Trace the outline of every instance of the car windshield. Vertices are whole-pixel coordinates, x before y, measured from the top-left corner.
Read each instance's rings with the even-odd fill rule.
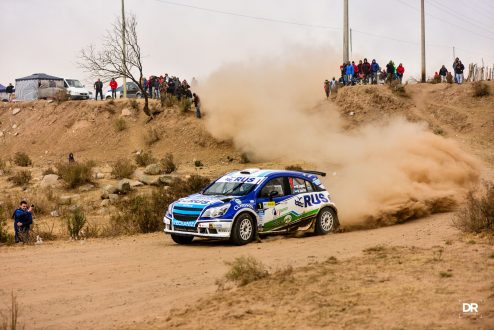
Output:
[[[82,88],[83,86],[80,81],[72,79],[67,79],[67,82],[70,87]]]
[[[209,187],[202,193],[205,195],[214,195],[237,196],[242,196],[247,194],[257,185],[252,183],[240,182],[221,182],[217,181]]]

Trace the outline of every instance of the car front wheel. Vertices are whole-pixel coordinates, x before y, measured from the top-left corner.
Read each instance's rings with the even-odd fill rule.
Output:
[[[171,237],[174,242],[178,244],[190,244],[192,241],[194,237],[192,236],[186,236],[171,234]]]
[[[254,219],[249,214],[245,213],[239,216],[236,220],[233,226],[231,236],[231,240],[234,244],[239,245],[244,245],[248,243],[253,240],[255,233]]]
[[[315,227],[315,233],[323,235],[336,230],[339,226],[339,222],[335,211],[331,208],[325,206],[319,213],[316,220]]]

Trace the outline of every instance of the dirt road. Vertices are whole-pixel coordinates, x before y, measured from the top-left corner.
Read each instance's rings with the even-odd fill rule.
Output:
[[[360,255],[363,249],[380,244],[392,245],[430,247],[456,237],[458,231],[451,227],[450,214],[440,214],[400,225],[377,229],[336,234],[326,236],[296,237],[271,237],[258,244],[254,243],[241,247],[232,246],[224,242],[198,241],[190,246],[178,246],[162,233],[106,240],[102,239],[83,241],[46,243],[34,246],[1,248],[0,255],[3,270],[0,276],[0,301],[4,304],[10,301],[11,289],[16,293],[21,309],[20,321],[28,328],[73,329],[78,328],[107,328],[159,322],[171,307],[180,307],[216,291],[215,280],[221,277],[227,270],[225,263],[240,255],[252,255],[274,269],[288,265],[297,266],[306,265],[308,261],[323,260],[332,255],[342,259]]]

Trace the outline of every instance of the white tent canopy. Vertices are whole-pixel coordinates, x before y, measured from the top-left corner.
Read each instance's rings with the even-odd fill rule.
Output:
[[[29,76],[21,78],[16,79],[15,82],[16,100],[35,100],[39,98],[53,96],[56,90],[65,88],[64,87],[62,78],[52,76],[42,73],[36,73]]]

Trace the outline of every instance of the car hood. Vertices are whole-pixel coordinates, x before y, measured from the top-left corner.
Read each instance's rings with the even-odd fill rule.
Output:
[[[198,194],[194,194],[184,198],[179,199],[175,205],[180,206],[178,205],[187,206],[194,206],[197,208],[201,207],[205,208],[209,206],[218,206],[229,202],[236,197],[229,196],[207,195]]]

